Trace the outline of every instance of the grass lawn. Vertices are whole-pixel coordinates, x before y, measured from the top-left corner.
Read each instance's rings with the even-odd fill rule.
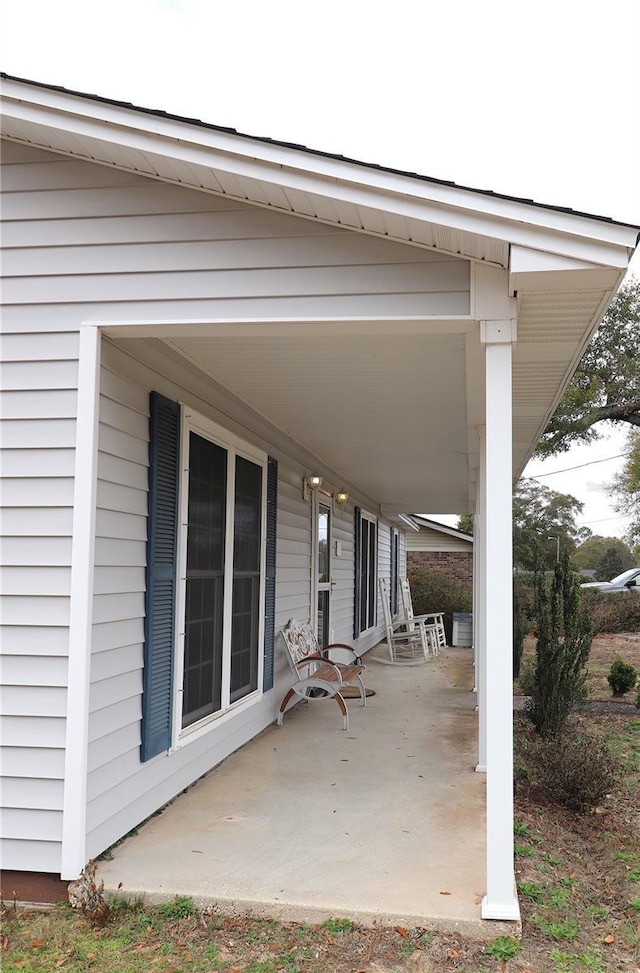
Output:
[[[523,918],[523,940],[494,938],[478,944],[449,934],[420,929],[356,927],[347,917],[337,917],[320,925],[299,925],[243,916],[227,916],[215,910],[198,912],[187,897],[154,908],[141,902],[113,901],[92,920],[64,905],[45,913],[24,913],[5,902],[2,941],[2,969],[36,973],[95,971],[99,973],[277,973],[401,973],[478,973],[489,970],[523,973],[604,973],[640,970],[640,713],[631,703],[624,714],[585,713],[575,718],[576,732],[586,725],[603,733],[620,757],[624,772],[594,813],[576,814],[553,802],[539,785],[539,745],[524,714],[516,714],[516,872]],[[618,653],[640,668],[640,639],[621,642],[608,635],[595,638],[590,668],[593,700],[612,698],[605,678],[610,664]]]

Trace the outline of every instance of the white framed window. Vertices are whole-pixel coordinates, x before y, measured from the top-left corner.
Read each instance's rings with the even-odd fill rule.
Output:
[[[262,677],[263,606],[264,602],[265,510],[267,456],[205,418],[183,409],[181,439],[180,521],[178,571],[176,731],[180,734],[223,712],[259,689]]]
[[[354,565],[355,583],[354,616],[354,638],[376,626],[377,618],[377,564],[378,530],[377,519],[372,514],[355,507],[355,561]]]
[[[208,419],[153,391],[150,396],[149,492],[141,742],[140,760],[146,761],[175,746],[187,735],[207,728],[210,722],[252,701],[273,688],[278,461]]]

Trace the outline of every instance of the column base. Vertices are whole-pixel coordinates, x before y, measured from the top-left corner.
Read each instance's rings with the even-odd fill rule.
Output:
[[[480,764],[480,763],[476,765],[475,770],[476,773],[482,773],[486,774],[487,772],[487,768],[485,764]]]
[[[520,922],[521,916],[517,898],[515,896],[510,902],[490,902],[485,895],[481,905],[481,915],[482,919]]]

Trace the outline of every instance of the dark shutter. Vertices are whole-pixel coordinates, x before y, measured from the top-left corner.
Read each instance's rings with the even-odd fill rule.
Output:
[[[274,683],[275,606],[276,586],[276,545],[278,465],[275,459],[269,456],[267,472],[266,533],[266,555],[264,653],[263,691],[272,690]]]
[[[168,749],[171,743],[175,622],[176,566],[178,519],[179,445],[180,430],[179,405],[152,391],[150,399],[150,443],[145,637],[143,683],[141,760],[145,761]]]
[[[353,638],[358,639],[360,632],[361,600],[361,554],[362,520],[360,507],[354,507],[354,602],[353,625]]]

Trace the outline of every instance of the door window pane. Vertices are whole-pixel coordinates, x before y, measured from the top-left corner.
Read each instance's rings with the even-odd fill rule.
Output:
[[[318,642],[321,647],[326,646],[329,642],[329,613],[330,593],[328,589],[318,591],[318,606],[317,635]]]
[[[330,510],[326,507],[320,504],[318,514],[318,583],[325,583],[329,581],[329,551],[328,547],[329,533],[329,520]]]

